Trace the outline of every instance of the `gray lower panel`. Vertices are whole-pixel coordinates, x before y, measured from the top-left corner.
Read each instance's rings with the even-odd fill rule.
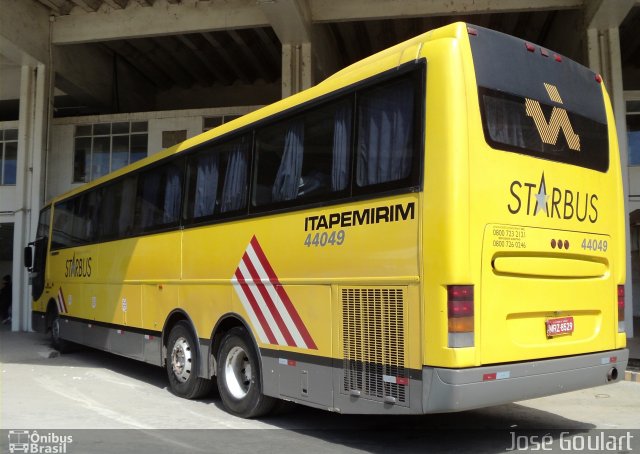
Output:
[[[210,361],[206,360],[201,360],[199,363],[199,367],[198,376],[204,378],[210,379],[214,375],[213,370],[209,368],[211,367]],[[200,358],[210,358],[209,354],[210,350],[210,341],[203,339],[199,339],[199,352]]]
[[[147,335],[142,333],[129,331],[125,329],[112,328],[81,321],[66,319],[62,319],[60,325],[60,334],[62,338],[76,343],[123,356],[143,361],[154,365],[161,366],[161,336]]]
[[[612,383],[620,380],[624,373],[628,360],[628,349],[617,350],[577,356],[537,361],[464,369],[448,369],[428,367],[423,368],[423,378],[424,386],[423,405],[425,413],[458,411],[491,406],[555,394]],[[610,373],[615,367],[617,378],[610,377]]]
[[[269,357],[263,357],[264,370],[267,372],[268,380],[273,383],[268,388],[277,395],[285,399],[293,400],[326,409],[333,408],[332,368],[317,364],[287,358],[284,351],[282,356],[277,358]]]
[[[335,412],[359,414],[418,414],[422,412],[422,382],[418,379],[410,379],[407,385],[407,395],[415,396],[414,401],[398,403],[377,401],[361,396],[354,396],[342,391],[344,385],[343,364],[342,360],[335,361],[336,366],[331,365],[333,361],[328,358],[321,358],[326,364],[319,364],[303,361],[296,354],[288,356],[285,351],[278,357],[262,355],[263,394],[302,404]]]

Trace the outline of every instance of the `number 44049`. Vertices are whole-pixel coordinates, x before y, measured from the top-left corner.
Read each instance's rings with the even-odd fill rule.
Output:
[[[583,239],[581,246],[583,250],[597,251],[606,252],[608,247],[608,243],[607,240],[587,239]]]
[[[325,232],[313,234],[308,234],[303,244],[308,247],[314,246],[317,247],[334,246],[339,246],[343,244],[345,240],[345,230],[338,230],[340,231]]]

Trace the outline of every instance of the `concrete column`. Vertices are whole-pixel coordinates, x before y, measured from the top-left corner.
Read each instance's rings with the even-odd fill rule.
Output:
[[[289,43],[282,44],[282,96],[283,98],[299,92],[312,86],[313,82],[312,53],[311,54],[312,47],[310,42],[304,42],[299,44]]]
[[[14,218],[13,283],[12,322],[12,331],[31,331],[31,297],[27,271],[24,267],[23,250],[26,245],[35,238],[39,211],[43,201],[42,183],[46,145],[46,132],[49,122],[49,94],[46,65],[38,64],[36,65],[23,65],[21,71],[20,104],[18,135],[18,151],[16,185],[16,210]]]
[[[601,74],[608,92],[611,99],[616,125],[620,154],[624,194],[625,214],[626,254],[626,268],[625,299],[626,303],[625,312],[625,320],[627,337],[633,337],[633,303],[631,265],[631,248],[628,201],[629,187],[628,156],[628,145],[626,123],[626,107],[624,97],[619,32],[618,26],[601,30],[593,28],[587,29],[587,35],[589,66],[595,71]]]

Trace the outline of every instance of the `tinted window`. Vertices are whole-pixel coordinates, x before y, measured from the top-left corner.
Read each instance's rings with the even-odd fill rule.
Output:
[[[131,176],[126,178],[105,186],[100,206],[98,229],[98,235],[101,240],[106,240],[127,237],[133,233],[133,222],[136,194],[136,176]]]
[[[415,79],[406,77],[365,91],[358,95],[357,169],[356,174],[357,184],[361,187],[404,180],[411,175],[415,151],[415,122],[417,118],[415,106]]]
[[[208,148],[190,157],[188,164],[188,201],[186,211],[186,218],[198,220],[217,215],[230,214],[246,208],[251,141],[250,136],[245,136],[227,143]]]
[[[87,243],[95,240],[97,235],[98,212],[101,199],[102,191],[94,189],[81,195],[74,199],[74,217],[72,235],[76,244]]]
[[[74,242],[72,235],[74,219],[74,200],[70,199],[56,204],[54,210],[53,226],[52,247],[54,249],[64,248],[73,246]]]
[[[38,226],[36,236],[36,238],[44,238],[49,236],[50,218],[50,214],[51,208],[46,206],[41,212],[39,218]]]
[[[139,175],[135,214],[135,225],[134,229],[136,233],[174,226],[179,222],[182,196],[182,176],[183,170],[182,165],[183,161],[179,160],[146,170]]]
[[[486,141],[494,148],[517,152],[550,160],[572,164],[600,171],[607,171],[609,163],[608,138],[607,125],[567,110],[557,105],[480,87],[479,91],[484,129]]]
[[[295,119],[281,121],[258,131],[256,135],[256,157],[257,167],[253,195],[253,206],[259,206],[313,197],[319,197],[332,192],[338,192],[348,189],[350,170],[351,140],[351,124],[352,118],[351,103],[348,99],[298,115]]]
[[[571,60],[535,45],[528,52],[524,40],[480,27],[474,27],[477,33],[469,37],[470,41],[486,142],[493,148],[603,171],[608,170],[609,158],[606,110],[602,87],[593,71]]]

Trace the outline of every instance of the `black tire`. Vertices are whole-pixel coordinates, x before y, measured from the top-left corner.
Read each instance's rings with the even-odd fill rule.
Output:
[[[57,308],[51,309],[48,314],[48,325],[50,334],[50,338],[51,346],[59,352],[62,353],[69,353],[72,349],[72,343],[61,338],[60,335],[60,329],[61,319],[58,312]]]
[[[250,338],[244,328],[236,327],[228,331],[222,340],[217,359],[217,381],[219,393],[225,408],[233,414],[246,418],[254,418],[266,415],[273,409],[278,400],[267,396],[262,393],[260,366],[257,354]]]
[[[171,392],[177,396],[189,399],[195,399],[203,396],[209,393],[213,385],[212,381],[198,376],[199,364],[200,359],[198,355],[198,350],[196,344],[196,340],[188,324],[184,321],[180,321],[171,329],[167,344],[167,348],[166,369]]]

